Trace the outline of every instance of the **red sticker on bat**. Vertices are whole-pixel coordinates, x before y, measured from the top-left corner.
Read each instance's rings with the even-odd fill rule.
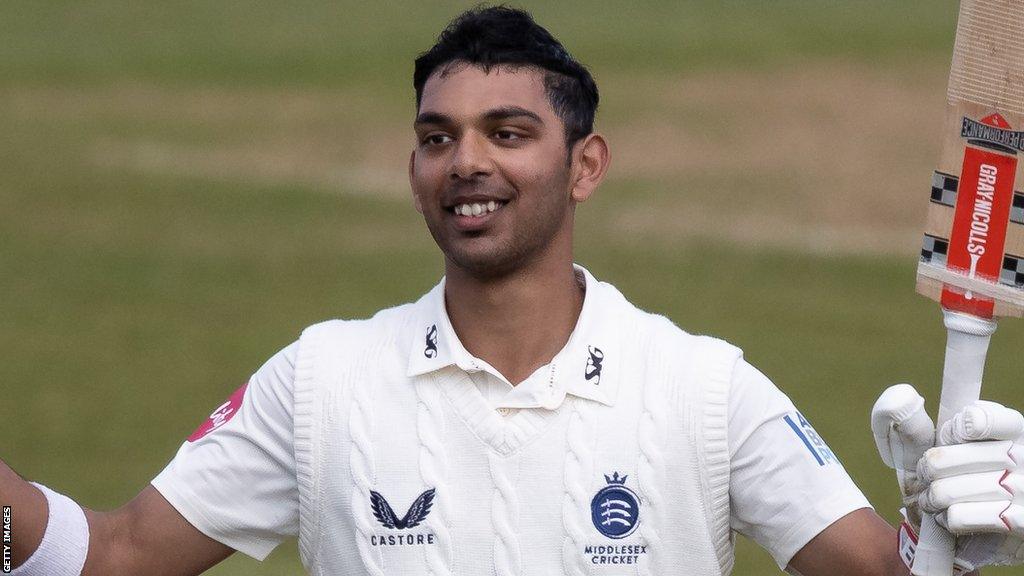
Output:
[[[187,440],[190,442],[194,442],[202,438],[225,424],[233,418],[240,409],[248,383],[246,383],[236,390],[230,397],[230,398],[211,413],[210,417],[189,436]]]
[[[971,277],[993,282],[998,280],[1002,263],[1006,233],[1012,201],[1017,158],[968,146],[966,146],[947,258],[947,267]],[[970,313],[980,317],[991,318],[994,310],[994,300],[944,285],[941,302],[945,308]]]

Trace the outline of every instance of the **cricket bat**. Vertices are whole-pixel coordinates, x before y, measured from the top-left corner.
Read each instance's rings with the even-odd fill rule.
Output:
[[[947,334],[947,343],[937,427],[979,397],[986,354],[997,316],[1024,316],[1024,194],[1020,190],[1024,181],[1024,87],[1024,0],[961,0],[947,96],[946,117],[939,165],[933,176],[917,282],[917,291],[941,303]],[[953,572],[955,539],[930,517],[924,517],[912,573],[918,576],[950,576]]]

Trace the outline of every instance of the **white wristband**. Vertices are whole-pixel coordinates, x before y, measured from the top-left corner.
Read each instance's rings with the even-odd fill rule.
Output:
[[[89,529],[84,512],[80,506],[69,498],[39,484],[33,483],[46,497],[49,509],[48,522],[44,535],[37,550],[20,566],[11,572],[11,576],[80,576],[86,560],[89,543]]]

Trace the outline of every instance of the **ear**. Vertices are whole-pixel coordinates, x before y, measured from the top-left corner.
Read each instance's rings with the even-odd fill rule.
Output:
[[[423,209],[421,200],[417,192],[414,180],[415,161],[416,157],[416,152],[414,149],[410,154],[408,169],[408,175],[414,202],[415,209],[421,214],[423,213]]]
[[[573,157],[573,182],[571,190],[571,198],[577,202],[585,202],[593,193],[602,181],[610,163],[610,151],[606,139],[600,134],[592,133],[574,146]]]

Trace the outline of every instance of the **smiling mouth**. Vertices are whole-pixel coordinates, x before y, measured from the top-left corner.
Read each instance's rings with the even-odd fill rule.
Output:
[[[504,201],[496,201],[492,200],[485,203],[480,202],[457,204],[450,209],[453,214],[457,216],[480,217],[487,215],[501,209],[508,202]]]

